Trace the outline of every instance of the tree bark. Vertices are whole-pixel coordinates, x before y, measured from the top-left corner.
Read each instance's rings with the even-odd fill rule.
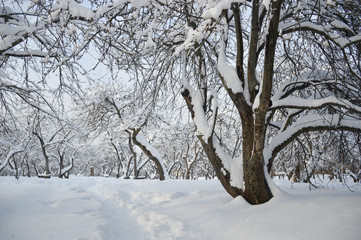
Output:
[[[243,196],[243,190],[235,187],[231,185],[231,179],[230,172],[226,171],[222,162],[222,161],[216,153],[216,150],[213,144],[212,138],[209,138],[206,142],[203,138],[203,136],[198,136],[198,138],[207,157],[214,169],[217,177],[220,181],[222,185],[225,189],[232,197]],[[193,120],[195,116],[195,114],[192,103],[192,98],[188,89],[184,89],[182,93],[182,95],[186,102],[188,109],[191,114]]]
[[[37,132],[36,135],[40,142],[41,148],[43,155],[45,163],[45,174],[48,175],[50,174],[49,163],[49,158],[46,152],[45,144],[42,138],[42,136],[41,138]]]
[[[137,140],[137,136],[140,131],[140,129],[137,129],[132,132],[132,139],[133,143],[139,147],[155,164],[159,175],[160,180],[164,180],[166,179],[165,175],[166,173],[163,168],[161,163],[159,162],[163,160],[157,158],[157,156],[154,156],[152,152],[144,145]]]

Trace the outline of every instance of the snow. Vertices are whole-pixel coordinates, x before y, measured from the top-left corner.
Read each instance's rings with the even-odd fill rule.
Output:
[[[90,20],[95,18],[95,16],[92,10],[80,4],[73,0],[68,0],[64,1],[59,1],[59,6],[58,4],[59,10],[56,11],[51,15],[53,19],[56,15],[54,13],[58,14],[62,10],[69,10],[70,14],[73,16],[81,17],[87,20]]]
[[[201,17],[204,19],[213,19],[217,20],[221,14],[221,13],[223,10],[224,9],[228,9],[230,8],[232,3],[236,2],[240,2],[239,1],[229,0],[221,0],[223,1],[218,1],[218,3],[214,5],[214,2],[212,1],[209,2],[207,8],[203,13]]]
[[[325,26],[306,21],[301,23],[297,22],[292,22],[280,23],[279,28],[279,32],[284,32],[291,29],[298,28],[304,28],[317,32],[326,36],[331,40],[337,44],[342,48],[346,47],[348,45],[356,43],[360,41],[361,41],[361,34],[356,35],[348,38],[346,37],[342,37],[338,34],[331,31],[332,26],[336,28],[343,29],[345,29],[349,31],[352,31],[350,27],[341,21],[335,20],[329,25]]]
[[[222,169],[224,176],[228,173],[224,170],[227,170],[230,174],[230,182],[231,186],[236,187],[240,189],[243,189],[244,185],[243,170],[243,161],[242,157],[239,157],[234,159],[222,149],[221,145],[215,137],[213,137],[213,143],[217,154],[222,161],[222,163],[225,169]]]
[[[29,56],[27,55],[36,56],[44,57],[48,56],[48,52],[44,52],[39,50],[30,50],[26,51],[6,51],[5,54],[14,55],[21,57],[22,56]]]
[[[156,44],[154,42],[152,38],[152,33],[150,32],[148,32],[147,42],[146,42],[144,47],[145,49],[152,48],[156,48]]]
[[[273,101],[272,108],[288,107],[289,108],[320,108],[326,105],[330,105],[331,104],[344,107],[344,108],[354,110],[360,112],[361,112],[361,107],[359,107],[353,104],[349,101],[344,99],[340,100],[333,96],[323,98],[319,99],[305,99],[294,97],[289,97],[282,99]]]
[[[361,41],[361,33],[360,33],[357,35],[349,38],[350,43],[354,43],[359,42]]]
[[[0,44],[0,51],[2,51],[10,48],[11,47],[13,42],[19,41],[22,37],[21,36],[9,35],[11,36],[7,36],[1,39]]]
[[[72,164],[68,166],[63,169],[61,169],[61,174],[64,174],[70,170],[73,166]]]
[[[169,180],[165,181],[149,180],[131,180],[108,178],[72,177],[68,180],[56,179],[22,178],[18,181],[9,177],[0,177],[0,239],[8,240],[63,239],[112,240],[120,239],[127,240],[138,239],[142,240],[159,239],[265,239],[269,240],[288,239],[343,239],[354,240],[359,239],[361,219],[361,184],[349,186],[355,192],[350,192],[345,186],[335,182],[328,183],[326,187],[309,191],[307,184],[291,183],[284,179],[275,179],[276,183],[283,191],[268,203],[253,207],[239,197],[233,200],[225,191],[217,180]]]
[[[353,32],[353,31],[348,25],[343,22],[342,22],[339,20],[335,20],[330,23],[330,24],[335,27],[341,29],[345,29],[351,32]]]
[[[283,131],[278,133],[271,141],[269,145],[264,149],[263,153],[266,164],[270,160],[275,149],[304,129],[310,128],[333,127],[337,128],[337,127],[341,126],[345,128],[361,130],[361,127],[359,119],[349,117],[345,116],[340,117],[339,115],[328,114],[323,115],[315,114],[310,114],[299,118],[294,124],[289,126],[286,129],[285,126],[282,127]]]
[[[243,90],[241,82],[237,74],[236,70],[227,63],[226,59],[225,48],[225,44],[222,40],[219,52],[218,61],[217,67],[220,74],[224,79],[228,88],[232,90],[233,93],[239,93],[243,92]]]
[[[212,133],[212,125],[209,124],[203,109],[203,101],[204,103],[203,97],[201,91],[197,91],[193,89],[189,83],[188,79],[185,76],[185,69],[183,69],[182,74],[183,87],[189,91],[192,99],[193,110],[195,115],[193,120],[195,125],[197,129],[198,134],[203,136],[203,140],[207,142],[209,137],[210,137],[210,133]]]
[[[167,170],[162,159],[161,155],[158,150],[153,147],[141,134],[137,134],[136,136],[136,140],[142,145],[145,146],[148,151],[151,152],[152,156],[153,156],[158,159],[159,162],[163,170],[165,179],[169,179],[170,178],[168,174]]]
[[[16,147],[15,148],[10,150],[5,159],[1,162],[0,163],[0,170],[1,170],[7,165],[10,160],[14,155],[23,151],[21,145],[20,145]]]
[[[269,10],[269,5],[270,7],[271,0],[263,0],[262,2],[266,9]]]
[[[334,7],[335,5],[336,7],[335,1],[336,0],[327,0],[327,4]]]
[[[173,54],[173,56],[178,56],[181,54],[180,53],[193,47],[196,42],[200,43],[205,37],[208,31],[207,29],[211,26],[212,26],[213,23],[212,19],[206,19],[200,23],[198,27],[194,30],[192,28],[188,28],[186,27],[187,36],[183,43],[179,46],[178,46]]]
[[[263,81],[261,81],[261,82],[258,93],[257,94],[254,100],[254,102],[252,106],[253,111],[254,110],[258,108],[259,108],[260,102],[260,97],[262,93],[263,85]]]

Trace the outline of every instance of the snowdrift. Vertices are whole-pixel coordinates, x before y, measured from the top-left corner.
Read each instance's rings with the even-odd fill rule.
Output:
[[[233,199],[224,190],[217,180],[204,181],[174,180],[161,181],[153,180],[130,180],[107,178],[72,177],[68,180],[56,179],[21,178],[17,182],[14,178],[0,177],[0,239],[33,240],[56,240],[65,239],[88,240],[179,239],[228,239],[264,239],[268,240],[291,239],[334,239],[358,240],[361,235],[361,184],[348,184],[353,193],[344,185],[334,182],[329,183],[326,187],[308,191],[308,184],[292,184],[286,180],[275,180],[282,191],[268,203],[253,207],[240,198]]]

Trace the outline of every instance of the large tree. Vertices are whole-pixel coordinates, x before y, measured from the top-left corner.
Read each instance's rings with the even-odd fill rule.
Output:
[[[265,165],[270,170],[275,156],[292,141],[300,135],[310,131],[333,130],[343,130],[360,131],[360,104],[359,97],[360,75],[360,4],[353,1],[279,1],[232,1],[184,2],[172,1],[168,2],[156,1],[140,7],[140,12],[145,12],[149,20],[140,33],[147,36],[143,49],[149,49],[153,42],[158,57],[149,69],[156,72],[154,81],[160,87],[163,69],[159,62],[167,56],[169,60],[166,66],[176,72],[180,69],[182,93],[198,131],[198,137],[223,186],[234,197],[241,195],[250,203],[257,204],[267,202],[273,195],[270,188]],[[234,159],[223,145],[223,141],[219,137],[219,116],[222,112],[217,97],[224,98],[225,94],[231,99],[242,125],[242,138],[241,155]],[[143,55],[150,56],[148,51],[143,50]],[[146,78],[146,85],[152,79]],[[225,91],[220,90],[220,85]]]
[[[172,83],[168,85],[164,79],[172,79],[183,85],[181,91],[198,131],[198,137],[223,186],[234,197],[241,195],[250,203],[255,204],[267,202],[273,195],[270,187],[266,167],[271,170],[274,157],[292,141],[302,134],[310,131],[333,130],[343,130],[360,131],[360,103],[359,99],[360,73],[360,4],[353,1],[277,1],[153,1],[128,6],[137,17],[127,24],[134,24],[134,35],[129,35],[140,46],[139,54],[132,53],[150,66],[142,65],[148,74],[144,74],[143,86],[169,87]],[[233,157],[224,141],[220,136],[220,127],[225,105],[216,99],[229,98],[235,109],[242,127],[241,155]],[[138,25],[140,19],[148,19]],[[167,74],[170,69],[173,73]]]

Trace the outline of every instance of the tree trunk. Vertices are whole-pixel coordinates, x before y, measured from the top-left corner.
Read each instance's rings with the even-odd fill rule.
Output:
[[[158,159],[158,156],[155,156],[151,149],[148,149],[147,146],[143,145],[143,143],[139,142],[137,138],[138,132],[139,134],[140,129],[136,129],[138,130],[134,130],[132,134],[132,139],[133,143],[139,147],[155,164],[159,175],[160,180],[165,180],[168,175],[161,163],[162,159]]]
[[[264,203],[270,200],[273,196],[271,192],[267,182],[265,178],[264,166],[263,162],[262,151],[260,154],[255,152],[253,156],[248,162],[247,167],[244,166],[244,173],[245,189],[243,197],[251,204],[259,204]]]
[[[128,132],[129,134],[128,140],[128,144],[130,151],[132,155],[128,162],[127,169],[127,176],[128,178],[130,174],[129,171],[130,167],[131,159],[133,159],[133,167],[134,179],[138,179],[137,162],[137,157],[135,152],[133,148],[132,140],[132,136],[130,132]]]
[[[43,140],[39,135],[40,134],[36,134],[36,135],[38,138],[40,142],[41,148],[43,155],[45,163],[45,173],[46,175],[50,175],[49,162],[49,158],[46,152],[45,144]]]
[[[64,155],[59,152],[58,151],[59,159],[59,170],[58,177],[61,178],[63,177],[62,171],[64,167]]]
[[[116,152],[117,158],[117,169],[116,178],[117,178],[121,177],[121,173],[119,172],[123,172],[123,168],[124,168],[122,161],[122,155],[121,157],[122,153],[119,150],[116,144],[111,141],[111,144],[114,148]]]
[[[15,173],[15,178],[18,179],[19,179],[19,171],[18,166],[16,162],[15,156],[13,156],[14,167]]]
[[[33,167],[36,175],[38,176],[39,175],[39,171],[37,169],[35,162],[31,163],[33,164]]]
[[[254,204],[259,204],[264,203],[268,201],[272,198],[272,194],[265,178],[265,172],[263,154],[264,145],[266,128],[266,114],[267,110],[262,110],[262,103],[260,109],[256,109],[254,129],[253,138],[244,137],[244,141],[252,141],[248,139],[253,139],[253,148],[250,153],[249,147],[243,156],[244,158],[244,171],[245,191],[244,196],[247,201]],[[251,155],[248,159],[248,157],[251,152]]]
[[[272,1],[272,13],[270,21],[268,34],[266,40],[264,58],[263,78],[259,88],[259,92],[254,98],[250,97],[253,104],[252,109],[252,114],[240,114],[242,121],[246,123],[242,127],[250,128],[251,130],[244,129],[243,136],[244,142],[253,141],[252,151],[250,145],[243,149],[244,165],[244,175],[245,187],[244,198],[249,202],[253,204],[259,204],[267,202],[273,197],[265,177],[265,173],[263,153],[265,141],[266,129],[266,118],[268,109],[270,105],[274,69],[273,71],[276,45],[278,37],[278,29],[281,1]],[[252,16],[252,30],[255,30],[251,37],[251,44],[253,40],[258,41],[258,20],[259,16],[258,11],[258,1],[253,1]],[[250,93],[255,92],[255,87],[252,89],[252,83],[256,82],[255,76],[251,73],[248,80],[250,88]],[[252,73],[256,72],[256,67],[255,62],[250,59],[248,65],[248,71]],[[257,47],[250,50],[250,56],[257,53]],[[258,101],[258,105],[254,105],[256,101]],[[242,108],[238,110],[242,113]],[[254,116],[254,120],[250,116]],[[254,121],[254,126],[251,125]]]
[[[243,196],[243,190],[238,188],[231,185],[231,177],[230,173],[226,170],[225,169],[223,163],[222,165],[222,161],[216,153],[216,151],[213,145],[212,139],[208,139],[208,143],[207,143],[203,140],[202,136],[197,136],[200,141],[204,151],[205,152],[215,171],[217,177],[220,181],[222,185],[229,194],[233,197]]]

